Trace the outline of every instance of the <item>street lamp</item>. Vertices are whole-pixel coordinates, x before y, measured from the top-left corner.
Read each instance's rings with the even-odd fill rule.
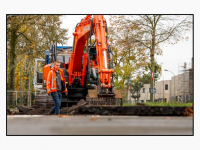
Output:
[[[161,102],[164,102],[164,75],[163,78],[163,101]]]
[[[174,73],[166,69],[163,71],[166,71],[171,72],[174,76],[174,100],[175,98],[175,77]]]

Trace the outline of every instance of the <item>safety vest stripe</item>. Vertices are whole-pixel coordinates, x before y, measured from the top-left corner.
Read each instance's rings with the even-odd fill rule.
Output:
[[[49,92],[51,90],[58,89],[56,88],[50,88],[52,89],[48,89],[47,92]]]
[[[53,70],[51,70],[52,74],[52,89],[53,87]]]

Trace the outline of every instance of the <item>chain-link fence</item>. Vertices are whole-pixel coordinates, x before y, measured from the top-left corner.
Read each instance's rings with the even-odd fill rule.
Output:
[[[30,107],[34,105],[35,103],[35,98],[38,93],[39,95],[39,92],[23,91],[7,91],[7,108],[9,108],[17,106],[17,105],[30,106]]]
[[[182,103],[193,102],[193,97],[192,95],[186,94],[184,99],[183,99],[182,95],[175,96],[171,94],[164,93],[160,92],[162,93],[155,93],[154,96],[154,101],[155,103],[160,102],[178,102]],[[141,103],[149,103],[150,101],[150,92],[137,92],[139,93],[135,92],[137,93],[131,93],[131,95],[130,95],[126,93],[127,94],[126,99],[122,99],[124,100],[124,103],[132,104]]]

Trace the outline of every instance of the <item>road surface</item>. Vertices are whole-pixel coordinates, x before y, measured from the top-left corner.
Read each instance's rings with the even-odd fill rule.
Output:
[[[16,115],[12,116],[8,115],[7,118],[7,135],[193,135],[193,117],[152,117],[130,116],[61,116],[63,117],[55,116],[43,116],[35,115],[31,116],[25,115]]]

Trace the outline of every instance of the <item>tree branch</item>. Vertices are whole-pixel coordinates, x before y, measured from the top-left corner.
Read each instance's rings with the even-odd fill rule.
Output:
[[[25,35],[24,34],[25,33],[22,33],[20,34],[24,36],[22,37],[24,37],[31,43],[33,42]]]
[[[160,41],[159,41],[154,45],[156,45],[167,40],[171,37],[172,33],[174,33],[175,30],[179,27],[180,27],[180,25],[189,17],[186,18],[175,26],[169,33],[167,37]]]

